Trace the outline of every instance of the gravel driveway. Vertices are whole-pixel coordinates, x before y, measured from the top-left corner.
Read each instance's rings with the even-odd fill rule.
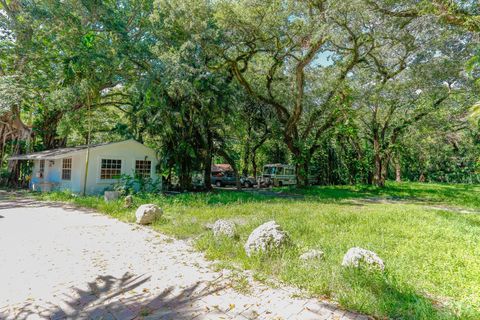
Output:
[[[146,228],[126,223],[89,211],[62,204],[44,203],[19,197],[10,201],[3,192],[3,200],[0,199],[0,319],[213,319],[367,319],[366,317],[339,310],[333,305],[313,299],[292,298],[293,289],[271,289],[254,282],[250,277],[251,289],[247,294],[234,291],[236,275],[228,271],[214,271],[201,253],[195,252],[186,241],[175,240]]]

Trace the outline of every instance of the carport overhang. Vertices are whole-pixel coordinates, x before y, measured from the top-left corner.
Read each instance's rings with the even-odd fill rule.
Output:
[[[32,160],[30,161],[37,160],[55,160],[63,158],[71,155],[78,152],[79,151],[74,151],[76,152],[71,152],[59,154],[54,156],[52,155],[40,155],[35,153],[29,154],[19,155],[13,156],[8,158],[8,160]]]

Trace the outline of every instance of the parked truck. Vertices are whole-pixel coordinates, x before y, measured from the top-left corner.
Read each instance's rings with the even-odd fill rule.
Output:
[[[218,172],[212,173],[211,177],[211,181],[212,185],[214,185],[218,187],[229,186],[235,186],[236,184],[236,177],[233,171],[228,171],[226,172]],[[256,180],[252,177],[240,177],[240,184],[241,186],[246,188],[250,188],[256,185],[257,184]]]

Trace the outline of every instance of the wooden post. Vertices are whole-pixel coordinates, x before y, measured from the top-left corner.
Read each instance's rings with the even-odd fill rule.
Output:
[[[87,143],[87,147],[85,165],[84,183],[83,188],[83,196],[87,195],[86,194],[86,191],[88,174],[88,170],[90,153],[91,132],[91,111],[90,107],[91,105],[89,95],[87,96],[88,110],[88,126]]]
[[[89,162],[90,148],[88,143],[87,145],[86,157],[85,164],[85,171],[84,178],[83,193],[82,193],[84,197],[86,194],[86,190],[88,174],[88,168]]]

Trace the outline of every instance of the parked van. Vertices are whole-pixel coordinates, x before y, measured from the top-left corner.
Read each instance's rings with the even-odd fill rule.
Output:
[[[296,183],[295,167],[291,165],[281,164],[268,164],[264,166],[263,171],[261,184],[267,186],[276,186],[295,185]]]

